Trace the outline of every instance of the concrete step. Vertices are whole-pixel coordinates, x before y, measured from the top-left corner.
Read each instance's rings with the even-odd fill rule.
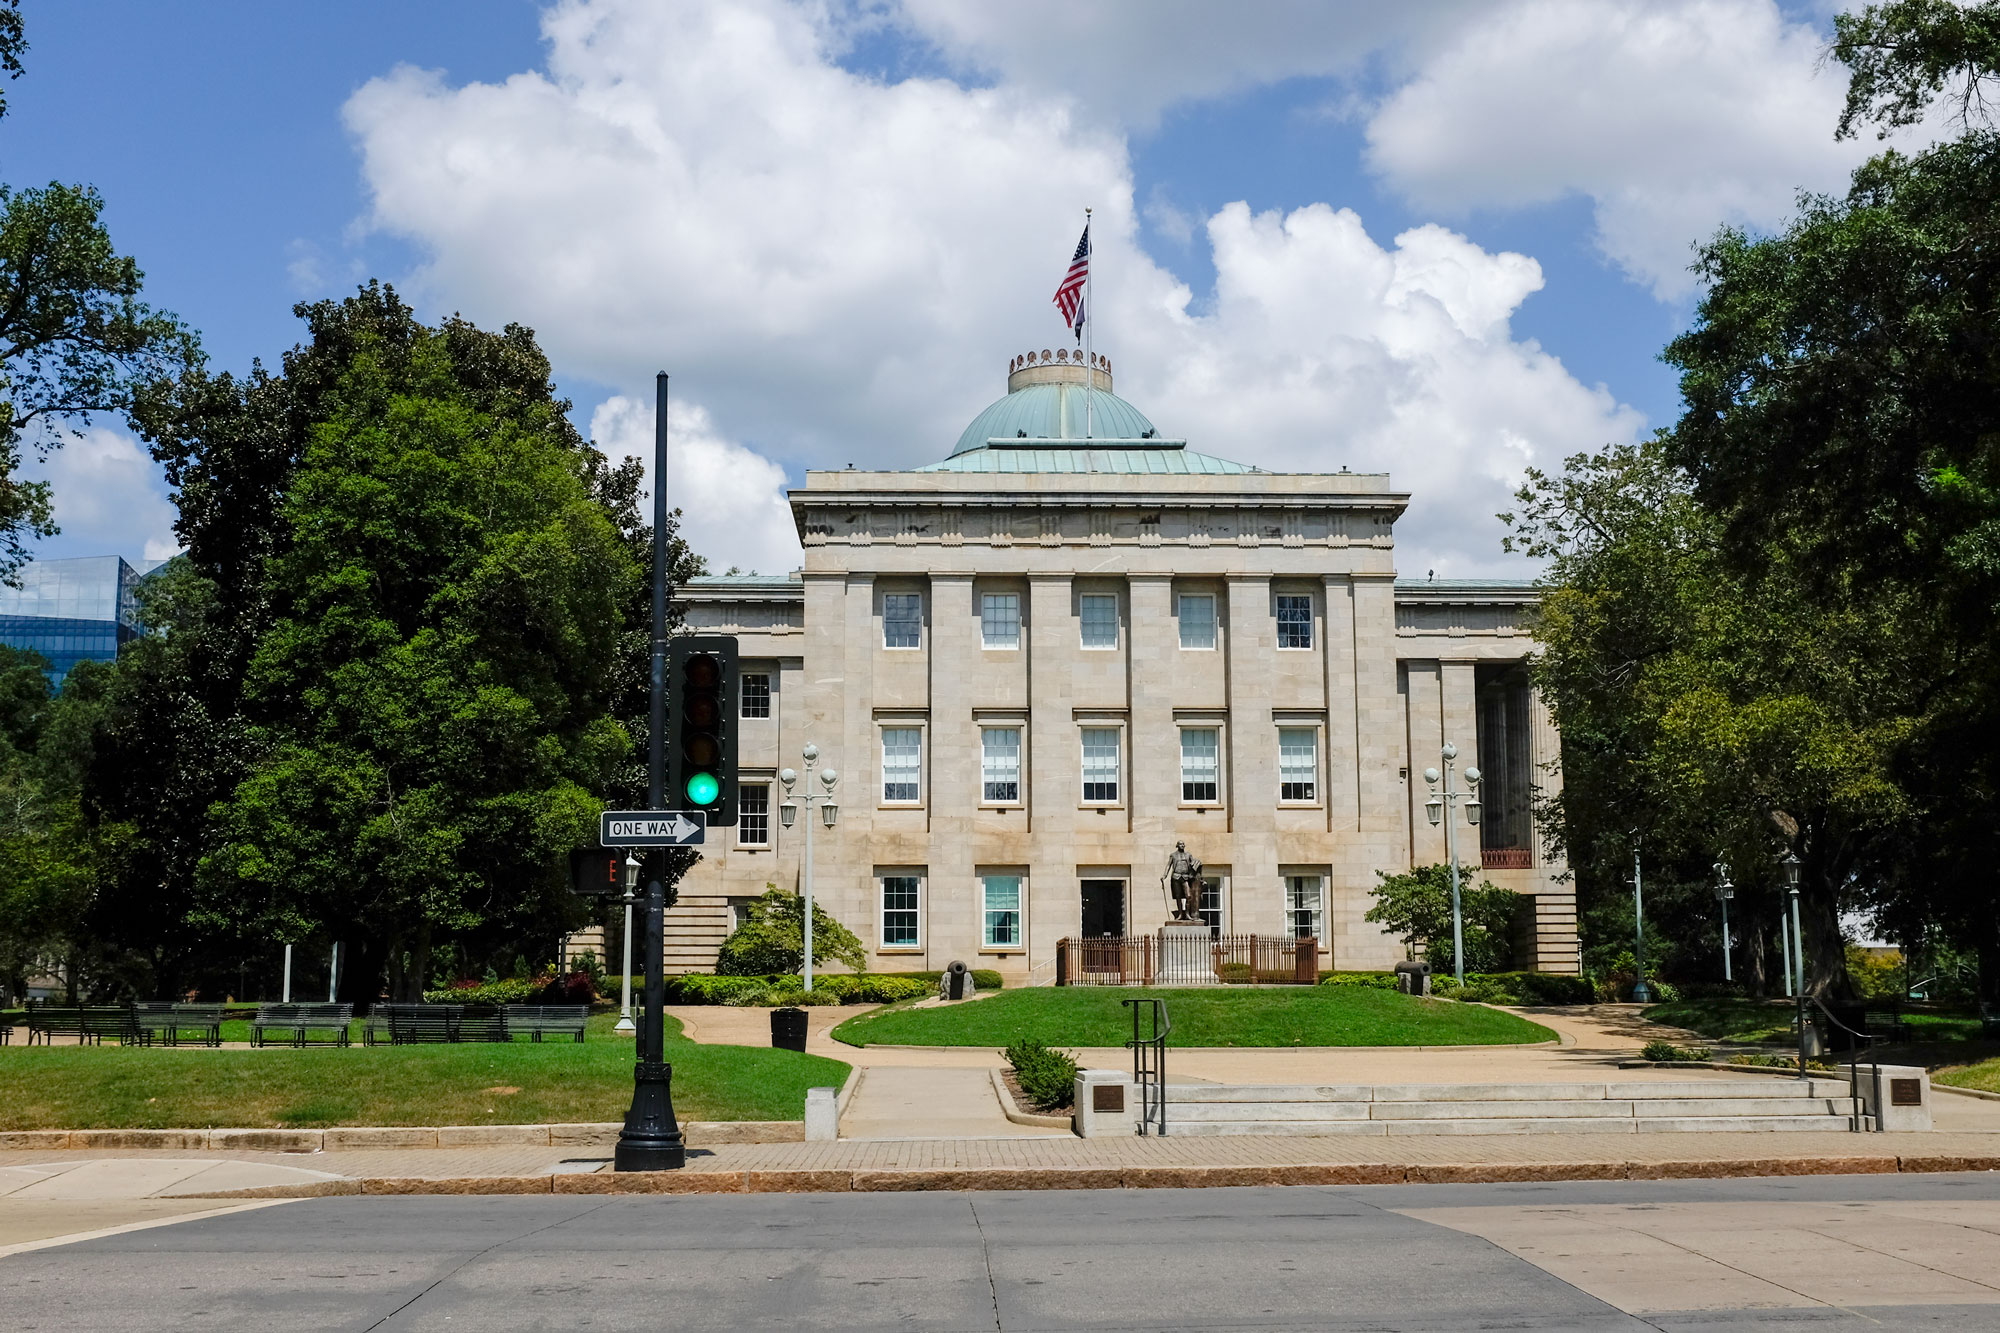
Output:
[[[1186,1123],[1281,1122],[1364,1121],[1369,1119],[1370,1104],[1362,1102],[1327,1103],[1294,1102],[1215,1102],[1179,1103],[1170,1099],[1167,1108],[1170,1121]]]
[[[1815,1079],[1805,1082],[1757,1078],[1734,1080],[1684,1080],[1652,1082],[1375,1085],[1241,1085],[1167,1084],[1169,1104],[1234,1103],[1334,1104],[1347,1103],[1460,1105],[1525,1102],[1556,1103],[1625,1102],[1629,1103],[1738,1101],[1804,1103],[1848,1095],[1848,1085],[1842,1080]]]
[[[1846,1115],[1632,1118],[1554,1118],[1536,1117],[1384,1121],[1380,1120],[1198,1120],[1177,1116],[1170,1106],[1167,1119],[1169,1137],[1263,1136],[1282,1137],[1577,1134],[1630,1134],[1648,1132],[1704,1132],[1791,1131],[1849,1132],[1851,1125]]]

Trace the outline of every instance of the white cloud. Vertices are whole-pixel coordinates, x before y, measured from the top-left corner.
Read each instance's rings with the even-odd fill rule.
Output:
[[[1010,84],[1076,100],[1125,125],[1148,126],[1168,106],[1224,95],[1291,78],[1352,75],[1383,54],[1423,48],[1482,6],[1474,0],[1426,0],[1421,4],[1383,3],[1379,0],[1259,0],[1254,4],[1218,4],[1211,0],[1011,0],[1003,5],[959,0],[899,0],[894,9],[896,21],[937,46],[947,58],[993,74]]]
[[[1281,218],[1234,206],[1205,221],[1218,279],[1213,309],[1191,315],[1191,292],[1137,248],[1131,175],[1122,138],[1084,123],[1061,98],[926,79],[886,84],[839,69],[839,39],[808,10],[769,0],[659,6],[632,0],[572,1],[547,15],[548,70],[460,88],[406,67],[362,87],[345,108],[373,197],[372,226],[410,239],[426,257],[415,282],[433,303],[492,325],[516,319],[534,326],[562,374],[610,385],[643,386],[660,367],[673,372],[690,466],[670,494],[716,567],[790,568],[767,552],[794,549],[777,463],[903,467],[942,458],[973,413],[999,394],[1006,357],[1062,338],[1048,299],[1074,242],[1082,204],[1096,205],[1098,348],[1114,357],[1122,393],[1192,447],[1270,467],[1389,469],[1418,499],[1401,532],[1404,566],[1458,573],[1504,568],[1493,521],[1522,465],[1632,434],[1637,418],[1507,327],[1514,310],[1542,283],[1539,265],[1522,255],[1492,254],[1441,228],[1415,228],[1384,249],[1352,213],[1318,205]],[[601,444],[628,451],[650,445],[640,399],[609,402],[593,422]]]
[[[80,436],[65,436],[60,449],[22,469],[24,478],[52,482],[54,515],[61,532],[58,537],[37,544],[36,554],[47,557],[118,554],[150,560],[165,559],[181,550],[171,528],[176,515],[157,465],[134,437],[122,429],[100,423],[85,427]]]
[[[1520,303],[1543,284],[1540,266],[1525,255],[1489,252],[1435,225],[1415,228],[1383,248],[1369,237],[1355,213],[1317,204],[1281,217],[1237,203],[1223,209],[1207,222],[1218,278],[1214,309],[1196,318],[1182,309],[1159,321],[1118,384],[1170,435],[1187,434],[1190,447],[1276,469],[1390,471],[1393,484],[1412,493],[1412,508],[1398,529],[1399,567],[1455,575],[1523,569],[1497,553],[1502,529],[1493,515],[1506,508],[1527,464],[1553,465],[1566,454],[1635,435],[1643,422],[1602,388],[1586,388],[1537,344],[1513,338],[1507,322]]]
[[[683,537],[720,573],[733,566],[763,574],[783,574],[800,566],[802,553],[785,493],[786,477],[778,464],[717,435],[705,409],[697,405],[677,404],[670,408],[668,503],[683,512]],[[591,416],[591,435],[595,444],[613,458],[639,457],[645,465],[650,492],[654,449],[654,410],[650,401],[618,394],[598,406]]]
[[[1788,20],[1770,0],[1524,0],[1487,9],[1384,100],[1367,125],[1369,164],[1418,207],[1452,213],[1487,207],[1518,208],[1583,193],[1593,201],[1601,250],[1664,301],[1691,292],[1693,247],[1725,223],[1772,229],[1791,214],[1798,190],[1839,191],[1852,168],[1877,146],[1832,139],[1846,84],[1846,69],[1823,58],[1828,37],[1822,26]]]

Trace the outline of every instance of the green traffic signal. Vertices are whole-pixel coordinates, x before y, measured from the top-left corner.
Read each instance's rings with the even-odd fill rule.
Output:
[[[719,784],[715,775],[705,772],[698,772],[689,778],[686,784],[686,795],[697,806],[705,807],[713,803],[719,795]]]

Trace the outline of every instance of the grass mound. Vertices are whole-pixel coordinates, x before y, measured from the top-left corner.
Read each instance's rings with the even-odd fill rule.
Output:
[[[1144,990],[1119,988],[1067,987],[1013,990],[975,1003],[931,1008],[894,1007],[849,1019],[834,1030],[835,1038],[852,1045],[888,1044],[1005,1047],[1021,1041],[1058,1046],[1119,1047],[1132,1036],[1131,1011],[1119,1001],[1144,996],[1166,997],[1172,1024],[1170,1047],[1378,1046],[1518,1044],[1554,1040],[1554,1032],[1516,1016],[1483,1007],[1357,987]]]
[[[244,1050],[78,1047],[0,1048],[0,1130],[83,1128],[297,1127],[602,1122],[621,1120],[631,1100],[633,1045],[609,1032],[612,1015],[594,1017],[585,1042]],[[669,1018],[665,1056],[673,1064],[673,1100],[679,1118],[708,1120],[795,1120],[801,1118],[807,1088],[841,1085],[850,1067],[843,1062],[774,1049],[697,1044],[682,1037],[680,1024]]]

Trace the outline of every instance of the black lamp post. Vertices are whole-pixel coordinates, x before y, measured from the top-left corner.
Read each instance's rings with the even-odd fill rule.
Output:
[[[655,850],[646,856],[649,874],[644,903],[644,1012],[638,1041],[634,1095],[614,1154],[614,1169],[619,1172],[679,1169],[685,1165],[685,1144],[671,1104],[671,1067],[663,1058],[663,961],[665,853]],[[660,810],[664,800],[667,621],[668,510],[666,501],[668,376],[664,372],[656,376],[656,432],[653,477],[652,625],[648,808]]]
[[[1787,889],[1794,947],[1793,954],[1795,970],[1794,985],[1797,1013],[1798,1073],[1801,1080],[1807,1077],[1807,1063],[1806,970],[1803,955],[1799,891],[1801,861],[1788,850],[1780,863]]]

